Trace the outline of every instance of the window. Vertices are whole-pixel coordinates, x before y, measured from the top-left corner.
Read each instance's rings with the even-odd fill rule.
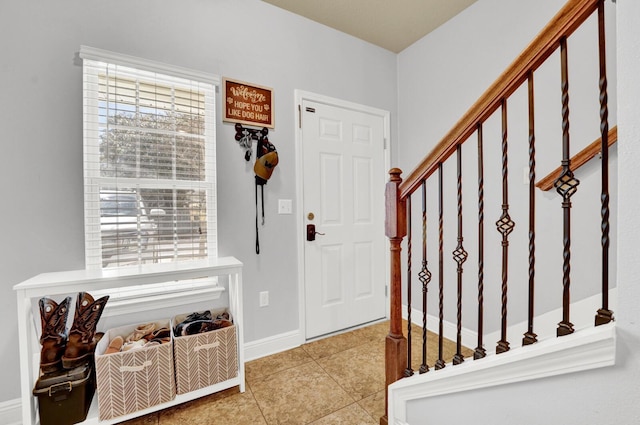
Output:
[[[82,46],[80,52],[83,64],[85,234],[86,268],[112,267],[217,257],[215,159],[215,86],[220,84],[216,76]]]

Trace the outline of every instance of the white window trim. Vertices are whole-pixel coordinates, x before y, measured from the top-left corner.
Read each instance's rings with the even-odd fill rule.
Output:
[[[96,61],[133,68],[144,71],[158,73],[180,78],[208,83],[214,85],[214,91],[219,91],[221,79],[218,75],[195,70],[101,49],[81,45],[78,55],[81,59]],[[100,217],[88,213],[89,209],[97,207],[91,203],[99,204],[99,188],[94,179],[99,176],[99,167],[87,168],[87,158],[83,157],[85,176],[84,188],[85,198],[84,214],[85,222],[85,262],[87,268],[97,268],[102,262],[101,246],[100,231]],[[208,226],[207,239],[209,257],[217,257],[217,194],[207,189],[208,222],[215,226]],[[205,126],[212,129],[214,136],[217,132],[216,123],[216,104],[215,99],[211,102],[214,113],[205,115]],[[83,100],[83,117],[87,115],[98,108],[98,96]],[[90,125],[84,120],[83,140],[98,138],[98,126]],[[206,181],[213,183],[213,190],[217,189],[215,162],[213,167],[207,167],[206,172]],[[97,145],[92,145],[92,150],[83,152],[85,156],[99,154]],[[154,181],[143,182],[144,187],[151,188],[157,186]],[[95,81],[87,82],[83,80],[83,84],[98,84],[98,76],[95,74]],[[96,251],[100,258],[88,258],[91,251],[95,256]],[[206,151],[214,147],[205,145]],[[211,153],[205,151],[205,156]],[[181,188],[178,183],[175,188]]]
[[[144,70],[152,72],[167,74],[178,77],[210,83],[219,88],[221,79],[218,75],[208,73],[154,61],[100,49],[82,45],[79,52],[79,58],[111,63]]]

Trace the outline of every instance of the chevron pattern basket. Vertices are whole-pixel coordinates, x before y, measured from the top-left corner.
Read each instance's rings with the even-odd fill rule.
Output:
[[[110,340],[119,335],[125,337],[135,329],[136,325],[112,329],[107,331],[97,347],[95,357],[99,415],[100,421],[120,416],[173,400],[176,394],[174,376],[173,351],[171,343],[106,355],[102,354],[106,349]],[[157,322],[157,328],[169,327],[169,322]]]
[[[238,372],[237,338],[236,325],[208,332],[193,335],[174,337],[174,353],[177,393],[182,394],[212,385],[236,377]],[[178,323],[181,316],[174,318],[173,324]]]

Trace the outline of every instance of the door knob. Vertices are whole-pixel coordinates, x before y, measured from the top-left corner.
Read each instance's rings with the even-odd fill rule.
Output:
[[[324,233],[317,232],[314,224],[308,224],[307,227],[307,241],[313,241],[315,240],[315,236],[316,234],[320,235],[324,235]]]

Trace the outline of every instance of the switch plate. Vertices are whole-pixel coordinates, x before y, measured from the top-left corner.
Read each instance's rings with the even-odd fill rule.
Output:
[[[278,214],[292,214],[292,200],[288,199],[279,199],[278,202]]]
[[[268,291],[263,291],[258,295],[260,295],[260,299],[259,303],[260,307],[265,307],[269,305],[269,295]]]

